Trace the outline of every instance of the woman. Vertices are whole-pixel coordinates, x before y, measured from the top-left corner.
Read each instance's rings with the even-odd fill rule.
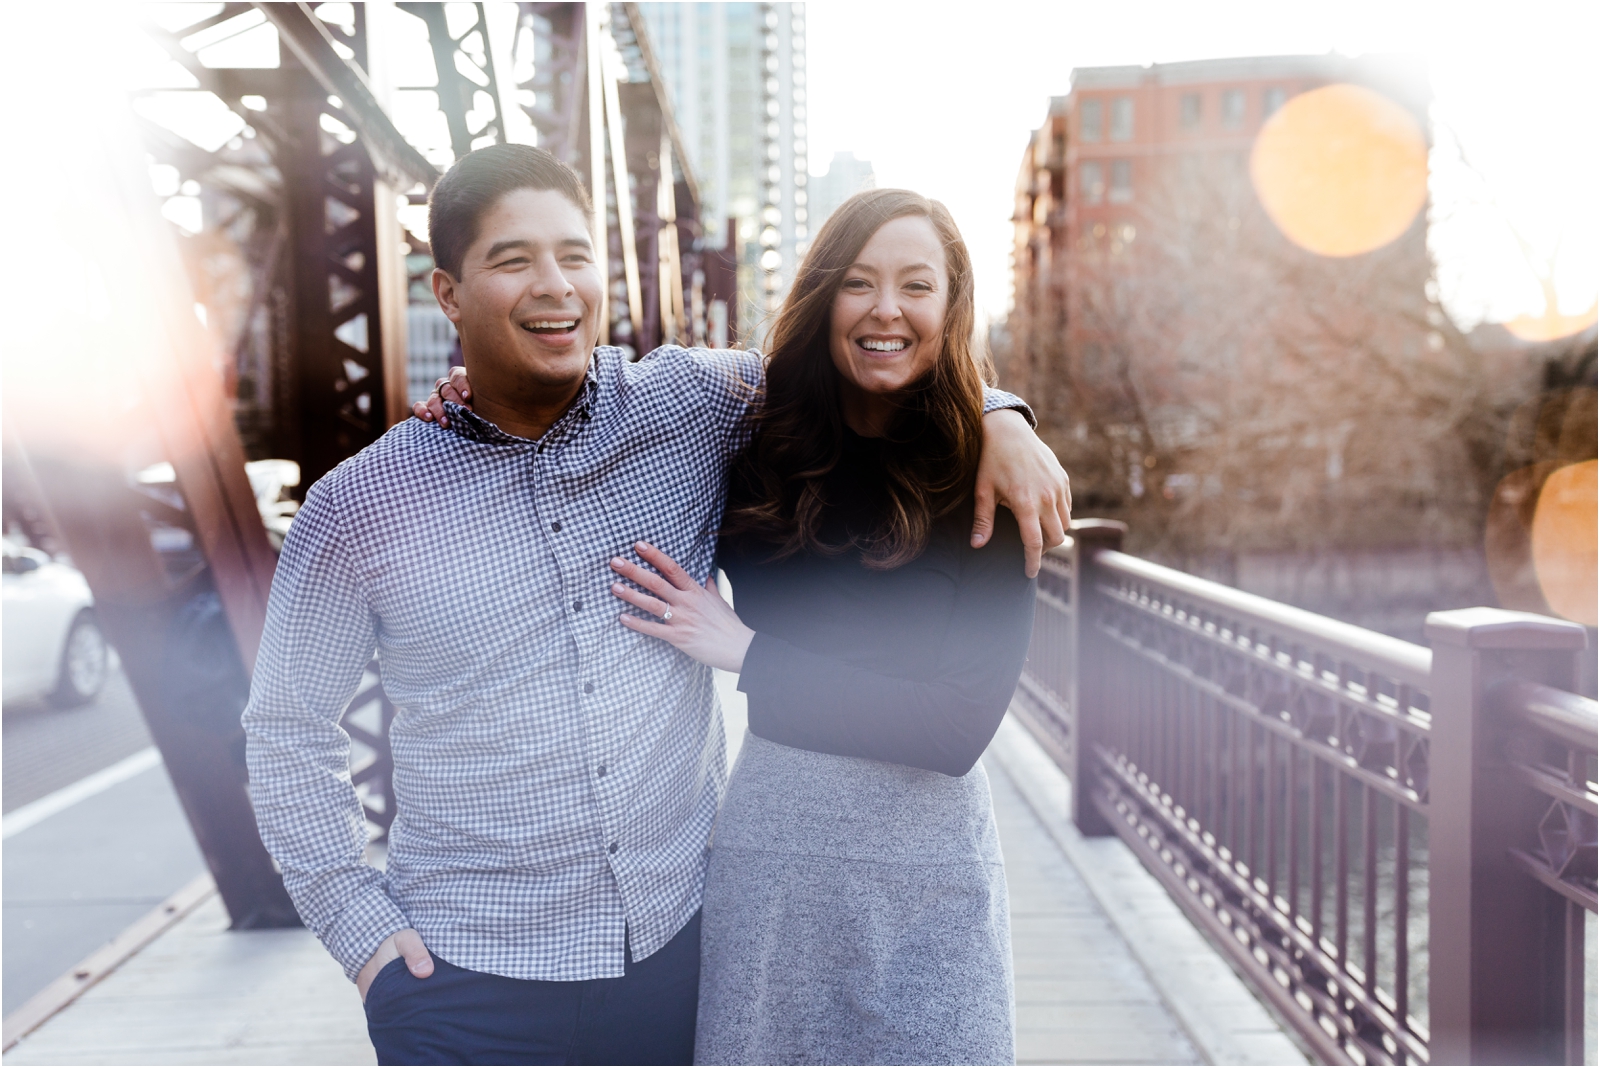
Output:
[[[971,549],[972,488],[981,442],[982,383],[969,346],[975,309],[968,251],[944,206],[905,190],[860,193],[836,211],[816,238],[775,325],[756,438],[734,469],[719,563],[732,581],[739,612],[650,545],[638,546],[647,567],[616,559],[614,593],[644,614],[623,613],[623,625],[671,643],[699,661],[740,674],[750,725],[716,826],[703,906],[701,992],[696,1057],[700,1063],[1010,1063],[1014,1033],[1007,893],[987,780],[978,758],[996,731],[1020,674],[1031,630],[1033,595],[1015,522],[1003,511],[988,547]]]

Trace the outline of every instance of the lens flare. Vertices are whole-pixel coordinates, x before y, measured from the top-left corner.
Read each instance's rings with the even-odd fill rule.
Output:
[[[1526,315],[1507,321],[1504,325],[1511,334],[1521,340],[1531,342],[1545,342],[1567,337],[1580,332],[1595,324],[1600,306],[1599,301],[1586,311],[1575,315],[1564,315],[1553,307],[1542,315]]]
[[[1562,467],[1548,475],[1540,492],[1531,529],[1531,551],[1538,584],[1552,610],[1565,618],[1590,626],[1597,625],[1597,509],[1597,462],[1592,460]]]
[[[1427,142],[1416,119],[1404,108],[1370,88],[1335,83],[1289,99],[1266,123],[1258,135],[1251,156],[1251,177],[1264,209],[1285,236],[1305,249],[1325,256],[1348,257],[1380,248],[1405,232],[1427,199]]]

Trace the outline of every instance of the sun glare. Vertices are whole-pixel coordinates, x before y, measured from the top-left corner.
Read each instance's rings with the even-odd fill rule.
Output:
[[[1597,466],[1593,460],[1563,467],[1551,473],[1540,492],[1531,529],[1532,558],[1539,586],[1551,608],[1563,617],[1590,626],[1597,626]]]
[[[1400,105],[1369,88],[1337,83],[1290,98],[1262,128],[1251,155],[1251,174],[1258,196],[1270,218],[1291,241],[1317,254],[1339,257],[1354,256],[1384,246],[1405,232],[1427,199],[1427,142],[1416,119]]]

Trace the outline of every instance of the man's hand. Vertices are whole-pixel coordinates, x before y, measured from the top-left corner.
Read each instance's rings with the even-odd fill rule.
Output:
[[[1040,569],[1043,550],[1062,544],[1070,527],[1071,499],[1069,478],[1052,451],[1041,442],[1023,416],[1012,408],[987,413],[983,419],[985,435],[975,490],[975,516],[972,538],[973,547],[985,546],[993,531],[996,504],[1003,505],[1012,511],[1018,523],[1026,555],[1026,575],[1034,578]]]
[[[363,1003],[374,980],[385,965],[397,958],[403,957],[411,974],[418,978],[427,978],[433,973],[434,964],[419,935],[414,929],[406,928],[385,939],[357,975],[356,986]]]
[[[436,421],[443,427],[449,427],[449,421],[443,406],[443,401],[447,400],[470,407],[471,389],[465,367],[455,366],[450,369],[448,376],[437,381],[433,391],[427,399],[413,404],[413,416],[426,421]]]

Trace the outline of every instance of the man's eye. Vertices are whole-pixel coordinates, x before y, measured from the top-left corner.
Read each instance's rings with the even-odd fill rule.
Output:
[[[524,257],[518,257],[499,262],[501,263],[494,265],[498,268],[511,267],[518,267],[527,265],[530,261]]]

